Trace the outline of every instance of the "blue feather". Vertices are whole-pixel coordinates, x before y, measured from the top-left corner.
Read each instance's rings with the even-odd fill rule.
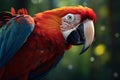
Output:
[[[23,17],[25,16],[21,15],[16,17],[15,17],[10,20],[9,23],[10,24],[7,24],[3,25],[0,29],[0,67],[4,66],[7,61],[11,58],[12,58],[12,57],[21,47],[25,42],[27,38],[28,38],[30,34],[33,30],[34,29],[34,25],[32,24],[28,24],[30,23],[26,20],[28,19]],[[23,18],[21,19],[17,22],[16,19],[19,18]]]

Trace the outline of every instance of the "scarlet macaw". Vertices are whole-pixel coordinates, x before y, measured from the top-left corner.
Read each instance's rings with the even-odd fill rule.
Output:
[[[84,46],[80,53],[82,53],[92,44],[94,37],[94,24],[96,20],[96,15],[93,10],[87,7],[79,6],[74,6],[70,7],[64,7],[51,10],[43,11],[45,12],[38,13],[33,17],[27,14],[27,10],[25,9],[19,9],[17,13],[15,11],[12,7],[11,12],[0,12],[0,80],[10,80],[14,79],[23,80],[34,79],[41,76],[49,70],[59,62],[63,56],[65,51],[71,48],[71,45],[79,45],[84,44]]]

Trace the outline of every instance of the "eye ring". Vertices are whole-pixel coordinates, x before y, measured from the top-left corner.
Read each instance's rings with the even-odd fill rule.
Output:
[[[75,19],[74,15],[72,14],[67,14],[65,17],[68,22],[73,22]]]

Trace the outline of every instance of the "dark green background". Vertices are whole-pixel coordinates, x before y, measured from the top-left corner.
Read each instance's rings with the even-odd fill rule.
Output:
[[[0,11],[10,11],[10,8],[13,7],[17,10],[18,9],[22,8],[26,8],[31,16],[34,16],[35,13],[41,12],[46,10],[64,6],[73,6],[80,5],[87,6],[93,9],[95,12],[97,16],[97,20],[95,26],[95,41],[91,47],[82,55],[79,55],[79,53],[81,49],[81,47],[77,46],[73,46],[73,48],[66,52],[65,55],[61,61],[56,68],[51,71],[48,75],[42,78],[42,80],[120,80],[120,7],[119,9],[120,4],[120,0],[0,0]]]

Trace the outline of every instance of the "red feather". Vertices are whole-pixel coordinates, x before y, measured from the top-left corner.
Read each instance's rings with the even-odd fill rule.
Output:
[[[71,45],[66,45],[64,39],[63,35],[62,34],[60,29],[61,21],[61,17],[62,17],[67,14],[70,13],[76,14],[80,14],[82,18],[82,21],[86,19],[86,18],[90,18],[91,19],[95,22],[96,16],[92,9],[85,7],[80,6],[78,7],[65,7],[51,10],[45,11],[46,12],[36,14],[34,18],[35,22],[36,22],[34,30],[25,43],[20,49],[17,53],[17,54],[12,57],[4,67],[0,68],[0,80],[6,80],[11,79],[17,77],[20,79],[18,80],[27,80],[28,78],[29,73],[32,72],[32,74],[40,74],[48,71],[58,60],[63,54],[65,50],[70,48]],[[26,9],[21,9],[16,13],[18,13],[17,15],[25,14],[26,16],[27,12]],[[15,10],[12,7],[11,12],[12,14],[16,14]]]

